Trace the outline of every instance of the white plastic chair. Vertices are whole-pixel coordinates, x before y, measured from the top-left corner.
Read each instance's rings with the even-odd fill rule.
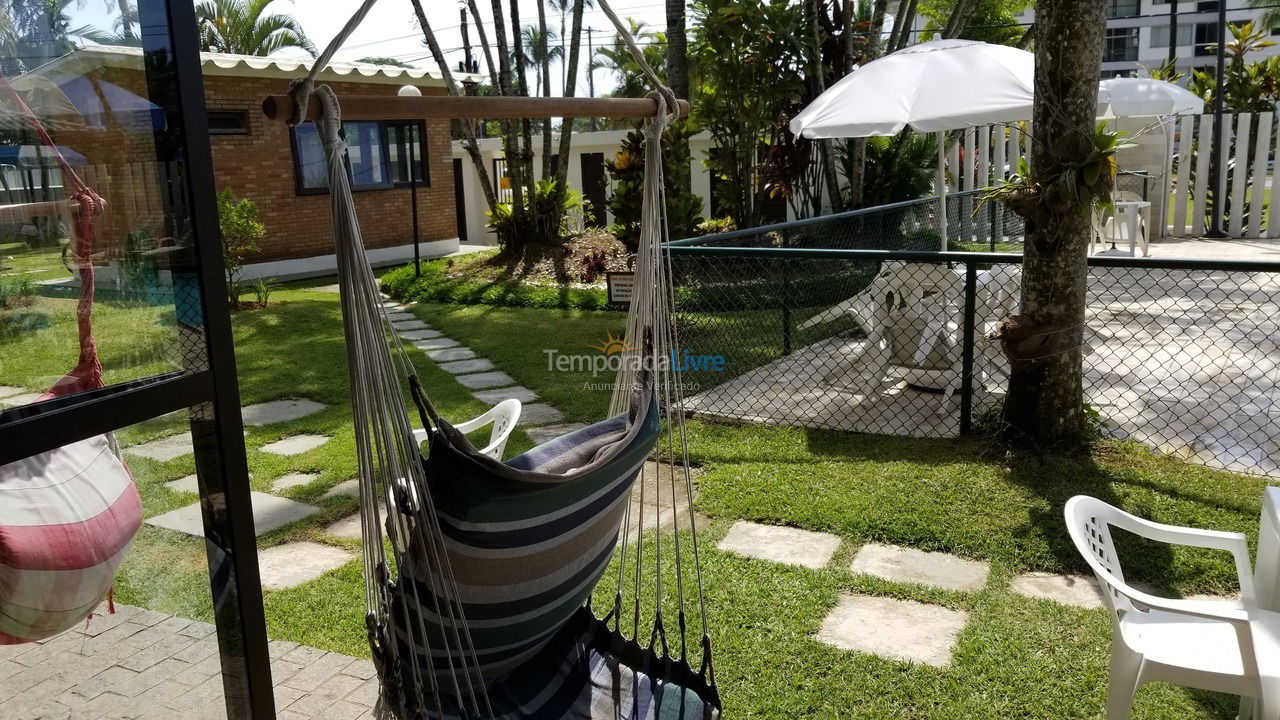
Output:
[[[1248,546],[1244,534],[1170,526],[1144,520],[1094,498],[1079,495],[1066,503],[1065,516],[1071,538],[1094,572],[1113,618],[1113,640],[1107,706],[1107,720],[1128,719],[1136,691],[1147,682],[1164,682],[1258,699],[1262,694],[1250,610],[1257,607]],[[1227,551],[1234,557],[1241,591],[1240,602],[1170,599],[1153,596],[1126,584],[1109,528],[1116,527],[1157,542]],[[1272,644],[1264,632],[1261,642]]]
[[[1150,255],[1149,229],[1146,215],[1150,213],[1150,205],[1145,212],[1132,205],[1121,205],[1116,207],[1103,218],[1094,217],[1094,242],[1101,248],[1099,252],[1114,248],[1117,244],[1128,247],[1134,257],[1140,249],[1144,257]],[[1131,191],[1116,191],[1112,196],[1113,203],[1134,203],[1144,201],[1140,195]]]
[[[461,433],[468,434],[483,427],[488,424],[492,424],[488,443],[480,452],[500,461],[506,445],[512,432],[518,423],[522,406],[518,399],[507,399],[497,404],[481,415],[469,421],[453,425]],[[428,431],[424,429],[414,430],[414,441],[419,444],[427,439]]]

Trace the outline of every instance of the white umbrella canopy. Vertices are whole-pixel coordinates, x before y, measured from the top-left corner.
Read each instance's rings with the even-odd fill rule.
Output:
[[[895,135],[908,126],[922,132],[953,130],[994,123],[1031,120],[1033,107],[1034,54],[1017,48],[955,39],[932,41],[904,49],[869,63],[842,79],[807,106],[791,123],[791,132],[809,139]]]
[[[1204,113],[1204,99],[1181,87],[1168,82],[1146,78],[1112,78],[1101,82],[1099,92],[1100,117],[1150,117]]]

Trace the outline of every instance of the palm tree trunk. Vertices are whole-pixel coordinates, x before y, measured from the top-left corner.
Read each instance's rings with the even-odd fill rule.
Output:
[[[523,184],[530,196],[534,194],[536,180],[532,171],[532,122],[527,118],[519,120],[521,145],[516,162],[508,158],[508,167],[518,167],[519,179],[513,174],[512,179],[513,187]],[[516,94],[526,97],[530,96],[527,74],[526,59],[520,25],[519,0],[510,0],[510,14],[513,34],[512,47],[515,63],[515,84]]]
[[[969,17],[976,8],[976,0],[956,0],[942,35],[943,38],[954,38],[959,36],[967,26]]]
[[[502,123],[503,146],[507,172],[512,192],[512,213],[520,217],[524,212],[524,192],[521,180],[518,139],[515,122],[507,120]],[[512,85],[511,50],[507,40],[502,0],[492,0],[493,23],[495,30],[496,52],[499,68],[499,81],[498,90],[501,95],[508,96],[516,95]],[[516,37],[518,43],[519,30],[517,24]]]
[[[574,0],[572,12],[572,32],[569,50],[564,93],[567,98],[575,95],[581,46],[581,40],[585,0]],[[559,146],[559,160],[556,174],[562,187],[566,187],[571,145],[571,139],[575,118],[563,118]]]
[[[1002,327],[1002,343],[1012,362],[1003,420],[1010,435],[1044,446],[1079,445],[1085,440],[1082,369],[1087,283],[1087,258],[1091,207],[1088,201],[1043,198],[1027,212],[1027,239],[1023,266],[1022,311]],[[1030,181],[1041,188],[1055,185],[1066,173],[1076,173],[1094,149],[1098,65],[1101,61],[1106,0],[1039,0],[1035,19],[1042,35],[1055,41],[1036,45],[1034,128]]]
[[[498,205],[496,192],[482,156],[479,149],[472,121],[465,120],[460,123],[464,136],[464,146],[480,178],[481,186],[488,207],[491,211]],[[443,76],[449,94],[455,96],[461,94],[457,83],[453,76],[448,63],[422,7],[420,0],[411,0],[426,42]]]
[[[666,22],[667,55],[666,82],[678,99],[690,99],[690,83],[688,59],[685,0],[666,0],[665,6]]]
[[[541,92],[544,97],[551,97],[550,55],[544,2],[537,2],[540,45],[539,71],[541,82]],[[549,178],[552,174],[552,141],[551,137],[552,127],[551,118],[543,118],[542,129],[542,158],[541,169],[543,178]]]
[[[902,34],[907,13],[907,7],[909,3],[905,0],[900,0],[898,7],[886,46],[886,54],[890,53],[897,49],[900,38]]]
[[[501,88],[498,69],[495,65],[484,24],[481,19],[476,0],[468,0],[468,5],[478,37],[481,48],[484,56],[492,87]]]
[[[810,69],[813,79],[814,98],[825,92],[825,71],[822,60],[821,34],[818,16],[823,10],[824,0],[812,0],[809,7],[810,11],[811,52]],[[842,206],[834,153],[830,140],[823,139],[818,141],[823,183],[826,188],[832,213],[839,211]]]
[[[895,45],[892,47],[891,51],[899,50],[905,47],[911,43],[912,35],[912,29],[916,20],[918,5],[918,0],[907,0],[907,4],[906,9],[903,13],[903,27]]]
[[[888,0],[876,0],[873,11],[872,18],[872,26],[869,33],[869,38],[872,42],[869,51],[872,57],[879,57],[881,53],[883,37],[883,29],[885,18],[887,14]]]

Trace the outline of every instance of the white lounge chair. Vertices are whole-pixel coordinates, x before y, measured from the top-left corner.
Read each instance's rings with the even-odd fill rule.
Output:
[[[1094,498],[1079,495],[1066,503],[1065,514],[1070,536],[1096,576],[1113,620],[1113,638],[1107,706],[1107,720],[1128,719],[1136,690],[1147,682],[1164,682],[1253,698],[1263,696],[1257,657],[1276,658],[1276,614],[1258,610],[1247,542],[1243,534],[1170,526],[1141,519]],[[1206,601],[1160,598],[1127,585],[1110,530],[1113,526],[1157,542],[1227,551],[1234,557],[1241,591],[1240,601]],[[1276,708],[1270,708],[1267,717],[1275,717]]]
[[[488,443],[480,452],[500,461],[506,445],[512,432],[518,423],[522,407],[518,399],[507,399],[497,404],[481,415],[469,421],[452,426],[463,434],[468,434],[483,427],[488,424],[492,424]],[[420,444],[427,439],[428,431],[424,429],[414,430],[414,441]]]

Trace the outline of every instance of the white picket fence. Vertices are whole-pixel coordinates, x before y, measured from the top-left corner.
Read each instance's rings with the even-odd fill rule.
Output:
[[[1276,182],[1274,159],[1277,125],[1273,113],[1243,113],[1224,116],[1221,158],[1229,172],[1221,175],[1217,196],[1230,198],[1223,229],[1235,238],[1280,238],[1280,216],[1264,211],[1264,206],[1280,208],[1280,182]],[[1169,217],[1169,233],[1174,237],[1195,236],[1203,234],[1211,154],[1207,149],[1213,142],[1213,115],[1206,114],[1198,116],[1182,116],[1174,120],[1170,158],[1172,205]]]

